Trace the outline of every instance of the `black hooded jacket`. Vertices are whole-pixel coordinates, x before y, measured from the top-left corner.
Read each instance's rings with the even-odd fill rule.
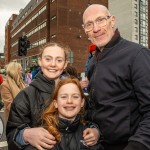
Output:
[[[43,76],[42,72],[39,72],[36,76],[35,78],[29,86],[21,91],[19,93],[14,100],[11,106],[9,117],[6,128],[6,133],[8,144],[9,149],[12,150],[22,149],[24,147],[22,147],[15,142],[15,138],[19,130],[29,126],[30,127],[35,127],[38,121],[38,117],[43,109],[49,104],[51,99],[52,93],[55,87],[55,81],[51,81],[47,79]]]

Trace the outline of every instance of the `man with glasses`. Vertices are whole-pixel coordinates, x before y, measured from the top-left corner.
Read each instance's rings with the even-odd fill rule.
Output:
[[[115,16],[111,15],[107,8],[101,5],[93,4],[86,9],[83,14],[83,27],[85,32],[88,36],[92,43],[96,45],[96,51],[94,57],[90,60],[88,72],[87,76],[89,81],[88,89],[90,98],[89,102],[90,104],[87,115],[88,119],[98,124],[101,132],[100,140],[105,150],[150,150],[150,51],[146,48],[140,45],[126,40],[121,37],[118,29],[115,29]]]

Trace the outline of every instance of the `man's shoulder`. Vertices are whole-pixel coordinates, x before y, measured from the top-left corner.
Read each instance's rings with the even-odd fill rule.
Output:
[[[145,46],[143,46],[138,43],[131,41],[130,41],[126,39],[122,39],[122,43],[127,46],[130,47],[131,46],[137,48],[143,48]]]

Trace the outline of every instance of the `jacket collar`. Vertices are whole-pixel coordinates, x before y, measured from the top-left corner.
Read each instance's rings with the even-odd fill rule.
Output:
[[[73,122],[65,119],[59,118],[59,130],[63,133],[70,133],[76,131],[76,130],[78,127],[80,123],[80,116],[78,115]]]
[[[116,42],[117,44],[120,39],[121,39],[120,35],[120,31],[119,33],[118,29],[116,29],[114,35],[110,41],[111,42],[107,42],[109,43],[104,47],[106,48],[110,48],[116,44]]]
[[[116,44],[122,39],[120,35],[120,31],[119,33],[118,29],[116,29],[114,34],[112,38],[107,44],[104,48],[103,51],[106,51],[104,50],[112,47]],[[96,47],[96,51],[95,54],[97,57],[99,53],[101,53],[98,47]]]

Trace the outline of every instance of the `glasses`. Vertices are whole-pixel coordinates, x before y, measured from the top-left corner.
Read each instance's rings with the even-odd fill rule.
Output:
[[[103,27],[107,25],[107,20],[112,16],[107,16],[105,17],[99,17],[94,21],[93,22],[91,21],[92,22],[87,22],[87,23],[82,25],[85,30],[85,31],[89,31],[93,30],[94,26],[94,22],[95,22],[98,27]]]

